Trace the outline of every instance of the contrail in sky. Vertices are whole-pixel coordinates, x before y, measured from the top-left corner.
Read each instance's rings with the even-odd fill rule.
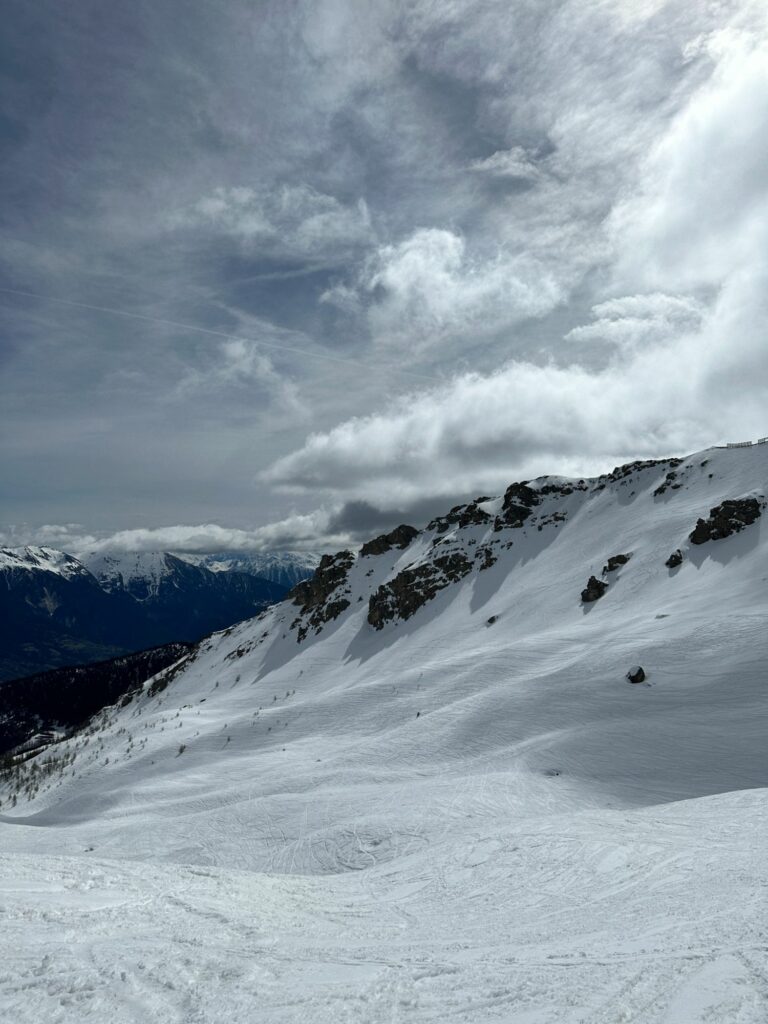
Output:
[[[333,355],[329,353],[309,350],[266,341],[249,336],[230,333],[130,311],[58,298],[0,286],[0,292],[40,300],[70,307],[104,313],[126,318],[173,327],[230,340],[248,341],[260,346],[276,350],[348,365],[362,365],[359,359]],[[433,383],[444,383],[443,379],[410,371],[394,366],[387,366],[387,370],[412,378]]]

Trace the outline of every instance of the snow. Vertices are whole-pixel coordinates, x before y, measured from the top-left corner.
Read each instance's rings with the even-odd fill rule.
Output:
[[[311,551],[296,552],[290,551],[260,552],[248,553],[227,551],[200,555],[192,553],[174,552],[177,557],[196,565],[202,565],[213,572],[229,572],[234,571],[245,572],[277,582],[294,583],[305,577],[315,569],[321,557],[320,553]]]
[[[368,595],[399,570],[430,555],[433,535],[422,535],[406,549],[359,560],[349,574],[350,609],[297,645],[294,605],[285,604],[207,640],[161,689],[154,680],[126,708],[108,710],[91,729],[37,757],[76,756],[29,798],[4,803],[0,827],[0,905],[3,909],[1,1002],[14,1022],[71,1021],[483,1022],[557,1024],[761,1022],[768,1020],[768,759],[766,697],[768,541],[765,516],[736,536],[695,548],[685,542],[698,517],[725,498],[768,491],[768,447],[698,453],[676,468],[681,488],[653,497],[669,466],[651,467],[565,497],[547,496],[523,529],[466,528],[441,535],[440,553],[496,542],[497,564],[449,586],[409,619],[374,630],[366,621]],[[606,596],[583,607],[579,592],[611,555],[629,552],[632,560],[610,575]],[[632,686],[624,677],[630,665],[643,664],[648,683]],[[663,562],[679,546],[686,559],[672,571]]]
[[[74,557],[62,551],[42,546],[28,546],[17,548],[0,548],[0,571],[8,570],[41,571],[55,574],[67,578],[88,573],[85,567]]]
[[[167,561],[167,553],[158,551],[148,552],[105,552],[86,553],[81,556],[83,562],[91,573],[96,577],[103,589],[108,591],[129,588],[131,583],[138,580],[146,584],[146,593],[147,597],[156,595],[162,580],[174,571]]]

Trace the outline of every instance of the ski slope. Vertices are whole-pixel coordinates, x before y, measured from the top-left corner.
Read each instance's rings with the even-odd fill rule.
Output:
[[[733,536],[696,546],[686,540],[698,519],[723,500],[768,495],[768,446],[697,453],[675,466],[674,486],[657,493],[670,466],[646,466],[571,488],[550,479],[530,483],[542,499],[522,527],[495,531],[484,523],[424,531],[405,548],[356,558],[339,590],[350,605],[298,643],[299,608],[288,602],[206,641],[191,659],[153,680],[125,707],[107,710],[89,729],[37,757],[57,761],[32,793],[4,794],[0,830],[0,900],[4,920],[0,1002],[11,1021],[416,1021],[421,1022],[762,1022],[768,1019],[768,798],[766,587],[768,568],[765,515]],[[367,620],[369,598],[407,567],[428,565],[437,550],[467,557],[490,545],[497,562],[451,583],[411,615],[374,629]],[[632,558],[606,577],[606,596],[588,605],[579,600],[588,578],[619,552]],[[636,663],[645,667],[647,683],[630,686],[624,675]],[[685,557],[678,569],[664,563],[678,547]],[[482,509],[496,515],[501,502],[485,501]]]

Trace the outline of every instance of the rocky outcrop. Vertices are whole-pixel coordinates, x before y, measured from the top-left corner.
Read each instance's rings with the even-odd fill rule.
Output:
[[[405,549],[419,534],[418,529],[406,524],[402,524],[387,534],[383,534],[364,544],[360,550],[361,557],[379,555],[386,553],[394,548]]]
[[[354,563],[355,557],[351,551],[345,550],[332,555],[323,555],[313,576],[308,579],[297,584],[288,594],[288,599],[305,611],[324,603],[328,597],[339,585],[347,580],[349,570]]]
[[[586,604],[594,602],[603,596],[608,588],[608,584],[593,575],[589,579],[586,587],[581,593],[581,601]]]
[[[615,467],[611,473],[607,475],[607,479],[612,482],[620,480],[630,476],[638,472],[660,465],[668,465],[671,467],[677,467],[683,460],[679,458],[670,458],[672,459],[652,460],[636,460],[632,462]]]
[[[487,545],[477,548],[476,557],[476,563],[481,571],[492,567],[498,560],[491,547]]]
[[[524,482],[510,484],[505,493],[501,510],[494,523],[494,530],[498,531],[506,527],[517,528],[522,527],[525,520],[529,518],[534,508],[542,502],[541,496]]]
[[[610,557],[604,566],[602,572],[603,575],[616,571],[622,566],[628,563],[631,557],[631,553],[627,553],[625,554],[618,554]]]
[[[469,503],[455,506],[444,516],[436,517],[427,524],[427,530],[433,530],[438,533],[445,533],[452,525],[461,528],[474,525],[484,525],[490,523],[492,518],[489,513],[479,507],[480,503],[491,499],[480,497]]]
[[[756,498],[727,500],[712,508],[707,519],[698,519],[696,526],[689,536],[691,543],[699,545],[707,542],[726,538],[752,524],[761,516],[761,506]]]
[[[681,565],[683,561],[683,552],[679,548],[672,552],[664,564],[670,569],[675,568]]]
[[[332,555],[323,555],[315,573],[310,579],[301,582],[289,592],[288,598],[301,608],[301,614],[293,621],[292,626],[298,626],[297,639],[300,643],[306,636],[311,627],[318,633],[324,624],[338,617],[351,604],[346,596],[349,592],[349,588],[341,589],[347,582],[349,571],[356,558],[351,551],[345,550]]]
[[[376,629],[381,629],[388,622],[397,619],[406,620],[444,588],[466,576],[472,570],[472,563],[462,552],[456,552],[436,558],[431,561],[404,569],[391,580],[379,587],[369,600],[368,622]]]

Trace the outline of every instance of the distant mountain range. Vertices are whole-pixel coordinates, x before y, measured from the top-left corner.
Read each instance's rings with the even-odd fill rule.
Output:
[[[5,637],[0,653],[0,682],[54,668],[97,661],[171,642],[192,641],[254,615],[281,598],[296,582],[311,575],[320,556],[287,552],[264,555],[246,555],[223,552],[210,555],[192,555],[164,552],[86,554],[79,557],[48,547],[0,548],[0,607]]]

